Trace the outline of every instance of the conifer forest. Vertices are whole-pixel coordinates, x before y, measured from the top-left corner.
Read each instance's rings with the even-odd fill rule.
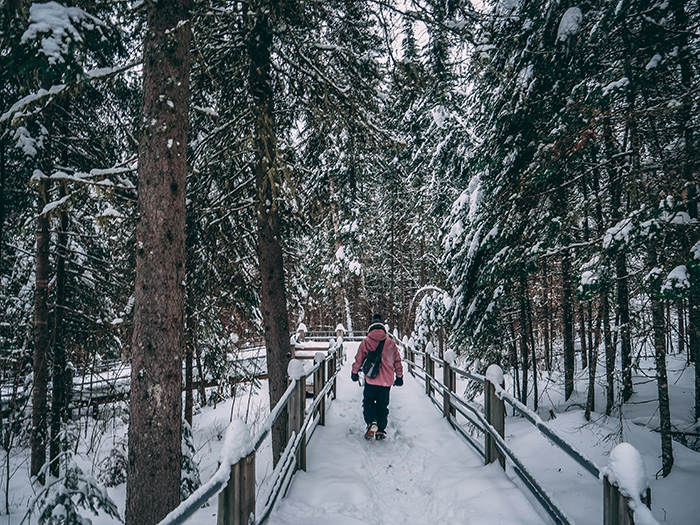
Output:
[[[47,488],[55,478],[84,495],[83,507],[111,517],[120,515],[101,485],[126,483],[125,523],[156,524],[189,493],[182,472],[192,472],[192,414],[230,394],[225,372],[245,344],[264,339],[271,406],[286,392],[291,334],[301,322],[313,330],[364,332],[375,312],[419,349],[431,343],[440,355],[452,348],[460,365],[481,375],[494,362],[507,373],[513,394],[536,412],[547,388],[559,391],[590,419],[619,417],[633,397],[642,359],[654,364],[647,374],[657,393],[652,407],[662,478],[672,473],[676,445],[700,450],[700,55],[700,3],[695,0],[72,0],[0,0],[0,514],[11,514],[11,486],[23,476],[31,480],[38,523],[81,523],[80,509]],[[87,374],[116,363],[130,371],[129,399],[116,399],[110,418],[128,425],[128,434],[89,473],[76,458],[89,440],[81,387]],[[688,410],[671,416],[668,359],[679,361],[694,387]],[[285,423],[271,429],[275,458],[284,452]],[[51,521],[62,500],[65,521]]]

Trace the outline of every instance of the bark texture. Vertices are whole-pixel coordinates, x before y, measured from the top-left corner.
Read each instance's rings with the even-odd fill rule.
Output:
[[[148,5],[147,32],[144,45],[142,127],[139,150],[139,183],[134,321],[132,345],[132,367],[126,514],[126,525],[150,525],[158,522],[180,502],[181,425],[182,409],[181,395],[184,323],[186,149],[187,141],[190,56],[190,2],[186,0],[164,0]]]
[[[277,206],[277,193],[280,181],[277,159],[277,143],[274,108],[274,96],[271,79],[272,26],[277,4],[273,2],[249,3],[246,16],[247,30],[247,45],[249,56],[249,87],[253,105],[255,162],[254,166],[258,201],[257,212],[259,269],[261,281],[260,307],[263,322],[267,356],[270,406],[275,406],[287,387],[287,365],[291,356],[289,330],[279,212]],[[272,430],[273,457],[275,462],[279,459],[287,439],[287,417],[285,412],[277,421]]]

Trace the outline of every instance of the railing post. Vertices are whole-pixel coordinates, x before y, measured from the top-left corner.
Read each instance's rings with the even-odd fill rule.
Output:
[[[334,347],[332,351],[332,355],[330,360],[328,364],[328,377],[331,377],[335,375],[337,368],[337,360],[338,348]],[[337,378],[333,379],[332,392],[332,398],[335,399],[337,398],[337,383]]]
[[[608,467],[603,472],[603,482],[604,500],[603,505],[604,525],[634,525],[636,516],[640,522],[643,514],[651,515],[651,493],[645,473],[643,461],[638,451],[628,443],[621,443],[612,450]],[[647,520],[643,523],[656,523],[656,521]]]
[[[505,424],[505,402],[496,395],[495,384],[504,389],[504,378],[502,370],[498,365],[492,363],[487,370],[485,375],[484,390],[484,402],[485,416],[487,421],[498,433],[502,437],[504,436]],[[496,446],[495,441],[488,432],[485,432],[485,463],[489,464],[497,460],[505,470],[505,458],[500,452]]]
[[[299,342],[303,342],[308,331],[307,327],[304,323],[300,323],[298,327],[297,328],[297,339],[295,339]]]
[[[449,351],[445,352],[443,368],[443,382],[445,386],[445,389],[443,393],[443,415],[451,424],[452,422],[450,418],[455,416],[456,414],[455,408],[452,406],[450,393],[455,393],[456,389],[456,376],[452,366],[454,365],[455,357],[454,351]]]
[[[406,349],[407,355],[406,357],[408,361],[408,372],[414,375],[415,356],[414,352],[414,348],[415,342],[411,336],[406,344]]]
[[[301,361],[295,359],[290,361],[288,368],[289,380],[296,382],[294,390],[289,400],[288,409],[288,438],[289,440],[294,432],[299,436],[305,417],[306,393],[306,377],[303,365]],[[296,470],[306,470],[306,437],[304,433],[301,439],[296,458]]]
[[[425,348],[424,362],[426,373],[425,383],[426,387],[426,395],[430,396],[432,391],[431,377],[434,377],[434,362],[432,359],[432,355],[434,352],[434,346],[432,342],[428,342]]]
[[[255,514],[255,494],[256,490],[255,451],[253,450],[249,455],[241,459],[235,464],[231,466],[230,478],[228,484],[218,497],[218,504],[217,525],[248,525]]]
[[[324,387],[325,383],[325,355],[321,352],[317,352],[314,357],[315,364],[319,364],[318,369],[314,372],[313,385],[313,397],[314,401],[317,399]],[[326,407],[325,398],[325,394],[320,401],[318,406],[319,420],[319,425],[325,426]]]

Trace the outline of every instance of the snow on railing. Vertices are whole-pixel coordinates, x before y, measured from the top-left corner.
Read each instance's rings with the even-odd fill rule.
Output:
[[[651,495],[644,477],[635,473],[644,473],[640,455],[630,444],[620,444],[613,452],[622,447],[621,451],[611,456],[611,464],[603,470],[569,443],[535,413],[505,390],[503,372],[498,365],[490,365],[484,376],[459,369],[454,366],[454,352],[446,351],[443,360],[436,356],[432,348],[426,347],[424,352],[417,350],[412,339],[400,341],[398,337],[394,337],[396,343],[403,349],[409,372],[423,380],[426,385],[426,393],[453,426],[489,463],[498,460],[504,468],[506,457],[513,465],[513,469],[555,522],[561,524],[572,523],[550,494],[544,490],[505,442],[505,412],[504,403],[508,403],[557,447],[562,450],[594,477],[604,480],[604,525],[657,524],[649,509]],[[484,412],[475,404],[464,399],[456,394],[455,374],[484,385]],[[457,411],[484,435],[484,445],[483,450],[477,441],[458,424],[455,418]],[[443,380],[436,379],[435,363],[443,367]],[[442,405],[432,392],[442,392]],[[624,521],[631,512],[635,521]],[[422,366],[417,363],[416,356],[422,356]]]

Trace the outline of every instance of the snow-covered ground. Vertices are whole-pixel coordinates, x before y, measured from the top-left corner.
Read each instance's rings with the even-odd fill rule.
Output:
[[[475,523],[482,524],[537,524],[546,523],[524,495],[497,465],[484,466],[482,458],[455,433],[426,396],[421,383],[409,376],[404,386],[392,388],[387,441],[366,441],[363,436],[365,427],[361,411],[362,388],[350,381],[349,363],[339,377],[338,396],[328,411],[326,426],[317,428],[308,448],[307,471],[296,473],[286,498],[277,505],[268,523],[276,525],[437,524]],[[345,345],[351,360],[357,343]]]
[[[387,441],[365,442],[361,406],[362,389],[351,381],[347,362],[339,376],[338,398],[329,405],[326,426],[317,428],[309,444],[307,471],[295,475],[286,498],[279,501],[271,517],[270,524],[419,524],[496,523],[521,524],[550,522],[536,502],[509,470],[505,475],[498,465],[484,466],[481,458],[456,434],[425,395],[423,383],[408,376],[404,386],[392,389]],[[652,377],[635,375],[635,394],[623,410],[623,416],[608,417],[594,411],[591,423],[583,419],[587,375],[579,369],[576,391],[571,401],[564,403],[560,379],[554,376],[549,384],[540,378],[540,416],[556,431],[603,468],[610,452],[619,441],[629,441],[641,452],[652,488],[653,514],[663,525],[691,525],[699,523],[700,454],[674,442],[675,467],[667,479],[654,476],[660,468],[660,435],[653,430],[657,422],[656,385]],[[578,525],[593,525],[602,523],[602,483],[583,470],[523,419],[507,411],[506,440],[527,468]],[[268,413],[266,382],[255,392],[240,384],[235,398],[203,408],[195,413],[193,429],[202,482],[215,472],[224,434],[231,417],[247,419],[253,435]],[[99,475],[101,462],[126,436],[123,416],[83,421],[77,462],[87,474]],[[0,524],[20,525],[32,494],[28,481],[28,450],[17,445],[12,451],[9,490],[10,515],[0,515]],[[683,357],[671,356],[668,362],[673,421],[677,427],[688,428],[686,421],[692,421],[693,383],[692,368],[685,368]],[[269,444],[264,444],[256,459],[259,500],[266,492],[272,470]],[[214,525],[217,507],[215,498],[190,519],[190,524]],[[125,491],[124,483],[107,490],[123,515]],[[96,525],[116,525],[116,519],[83,513]],[[597,410],[604,408],[603,389],[598,387]],[[351,360],[358,343],[346,343],[346,352]],[[0,486],[5,487],[5,457],[0,470]],[[642,372],[652,368],[652,361],[640,362]],[[123,404],[113,404],[111,410],[124,410]],[[463,392],[467,384],[461,381],[457,392]],[[557,417],[550,420],[550,408]]]
[[[616,410],[611,417],[605,416],[604,377],[599,377],[596,400],[597,412],[592,412],[591,421],[585,421],[584,413],[587,391],[587,370],[582,370],[577,361],[576,391],[568,402],[563,401],[563,382],[556,376],[549,385],[541,379],[539,413],[543,420],[576,448],[601,467],[607,466],[611,450],[622,441],[632,444],[642,455],[652,493],[652,514],[662,524],[691,525],[700,523],[700,499],[696,496],[700,482],[700,454],[674,441],[673,446],[675,462],[672,472],[666,479],[657,474],[661,469],[661,447],[658,426],[657,384],[654,377],[655,369],[652,359],[642,359],[639,364],[640,372],[634,375],[634,395],[624,406],[621,414]],[[509,409],[506,424],[506,436],[512,449],[577,524],[593,524],[602,522],[602,484],[541,435],[535,428],[522,418],[512,416]],[[693,386],[694,374],[692,367],[685,367],[685,356],[668,356],[668,367],[672,420],[678,429],[693,431],[688,422],[692,421]],[[603,361],[596,368],[599,375],[605,374]],[[550,408],[556,417],[550,420]]]

